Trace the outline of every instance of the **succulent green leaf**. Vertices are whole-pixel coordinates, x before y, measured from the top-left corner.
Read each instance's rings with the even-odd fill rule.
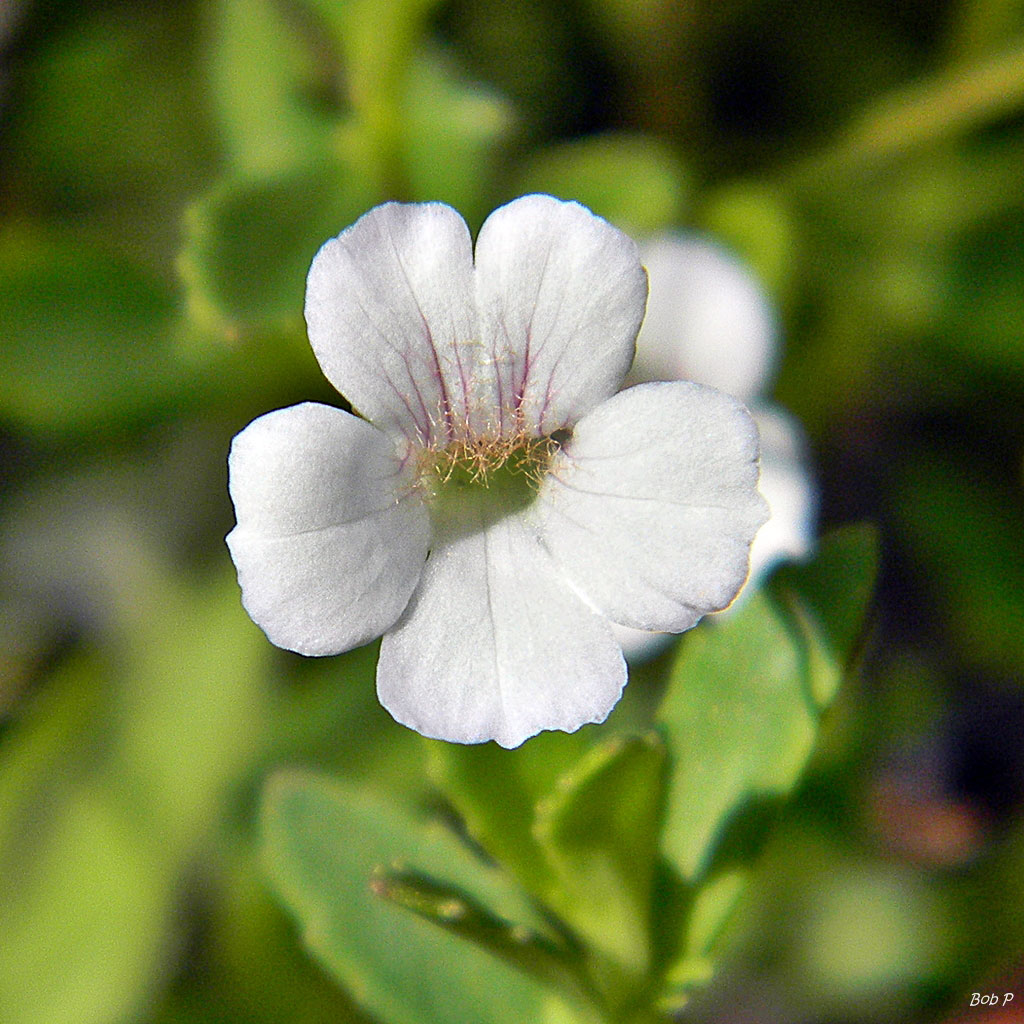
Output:
[[[308,773],[290,771],[276,774],[267,785],[262,812],[262,858],[273,889],[299,922],[307,947],[368,1011],[391,1024],[460,1024],[468,1019],[485,1023],[539,1019],[550,990],[473,943],[451,936],[429,921],[376,895],[373,885],[381,880],[377,870],[412,871],[435,880],[439,886],[457,889],[495,917],[540,933],[545,927],[520,894],[500,873],[477,860],[448,830],[430,826],[373,796]]]
[[[669,687],[659,715],[673,760],[669,781],[664,851],[686,881],[700,880],[709,865],[713,847],[725,822],[747,802],[767,794],[785,792],[794,783],[811,749],[816,731],[816,716],[808,701],[804,651],[781,610],[763,590],[747,596],[742,606],[728,616],[702,625],[686,639],[673,667]]]
[[[555,881],[551,896],[554,907],[588,944],[640,976],[650,963],[650,910],[664,788],[665,749],[656,736],[640,738],[616,737],[592,749],[572,770],[560,779],[553,793],[538,805],[535,832],[552,869]]]
[[[877,563],[877,540],[871,528],[851,527],[826,537],[814,562],[782,571],[769,588],[746,596],[739,608],[699,627],[680,648],[660,715],[673,758],[663,850],[686,881],[700,880],[711,863],[714,847],[726,840],[723,855],[742,861],[757,849],[771,817],[766,800],[785,794],[795,784],[813,747],[821,709],[831,699],[848,664],[866,612]]]
[[[422,873],[400,868],[379,868],[370,882],[372,891],[383,899],[405,908],[452,934],[471,941],[544,984],[563,991],[570,1001],[582,1003],[585,1009],[593,1008],[594,999],[582,970],[582,964],[575,952],[549,935],[503,920],[463,891],[437,882]]]

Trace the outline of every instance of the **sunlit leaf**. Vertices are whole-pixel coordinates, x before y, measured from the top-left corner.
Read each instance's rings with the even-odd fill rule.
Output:
[[[202,586],[183,586],[176,579],[157,579],[124,646],[125,676],[132,681],[122,689],[119,709],[123,724],[115,746],[116,766],[130,779],[142,798],[140,809],[151,829],[162,833],[168,848],[185,853],[213,827],[231,792],[245,774],[261,744],[268,703],[266,675],[269,646],[242,611],[233,572],[225,559],[217,579]]]
[[[806,688],[803,652],[780,609],[761,591],[748,596],[740,609],[695,631],[680,649],[660,715],[672,757],[663,850],[686,879],[698,879],[707,868],[722,823],[748,799],[787,790],[795,780],[813,743],[817,725]]]
[[[374,893],[381,898],[411,911],[452,935],[473,942],[542,983],[565,992],[569,999],[587,1005],[592,999],[579,957],[575,952],[548,935],[503,920],[463,891],[437,882],[419,872],[398,866],[378,869],[370,883]]]
[[[616,737],[594,748],[567,774],[562,776],[554,792],[539,804],[535,830],[555,874],[552,902],[566,921],[591,945],[641,975],[650,959],[650,910],[664,783],[665,750],[655,736],[639,738]]]
[[[23,1024],[46,1024],[69,1019],[79,1024],[99,1024],[132,1018],[143,1009],[166,946],[166,934],[172,920],[171,865],[153,834],[139,834],[125,808],[114,801],[112,791],[76,781],[58,804],[50,806],[47,831],[4,877],[5,897],[0,902],[0,984],[5,1018]]]
[[[666,973],[661,998],[662,1007],[671,1012],[680,1009],[688,1002],[694,989],[704,986],[713,977],[722,948],[723,935],[747,887],[749,878],[746,870],[728,870],[709,880],[695,892],[688,913],[681,947]]]
[[[855,527],[826,537],[814,562],[779,573],[779,584],[747,596],[738,609],[699,628],[681,646],[659,717],[667,733],[672,762],[663,850],[685,879],[696,880],[706,871],[727,823],[732,828],[730,857],[742,859],[748,850],[756,850],[771,816],[765,799],[786,794],[796,782],[813,747],[821,707],[831,698],[847,665],[854,640],[860,632],[875,572],[876,543],[873,531]]]
[[[347,98],[353,110],[355,125],[371,150],[378,175],[384,180],[393,179],[398,170],[403,124],[402,104],[405,96],[410,62],[429,14],[438,4],[438,0],[348,0],[344,4],[331,0],[305,0],[305,5],[319,17],[340,54]]]
[[[436,782],[464,820],[471,836],[537,898],[546,899],[554,881],[551,867],[534,834],[537,803],[552,792],[559,776],[570,770],[589,747],[591,730],[585,729],[572,734],[553,732],[542,733],[514,750],[504,750],[495,744],[465,745],[428,741],[430,769]]]
[[[416,871],[464,892],[503,920],[539,931],[544,927],[517,891],[495,871],[476,859],[449,833],[439,827],[432,828],[369,795],[306,773],[288,772],[277,774],[267,786],[262,816],[264,865],[275,891],[298,920],[307,946],[364,1007],[390,1024],[459,1024],[468,1019],[484,1022],[537,1020],[547,994],[545,988],[470,942],[451,937],[434,924],[375,895],[371,886],[376,868],[389,866]]]
[[[80,654],[61,664],[18,709],[17,717],[8,723],[0,750],[0,875],[10,872],[25,850],[31,848],[40,825],[38,807],[54,801],[66,785],[68,777],[76,775],[91,759],[88,729],[102,713],[106,689],[103,681],[109,669],[96,655]]]
[[[460,80],[452,63],[441,54],[428,53],[418,57],[411,65],[404,108],[405,126],[402,151],[404,171],[411,191],[410,198],[417,200],[443,200],[458,209],[471,225],[478,227],[489,211],[491,190],[499,145],[508,138],[515,119],[510,104],[492,90],[479,84]]]
[[[716,189],[705,197],[699,216],[699,225],[741,255],[774,297],[787,297],[793,288],[795,270],[798,265],[796,229],[792,213],[786,205],[783,196],[760,182],[730,183]]]
[[[315,74],[313,47],[302,38],[294,18],[287,17],[285,5],[271,0],[218,0],[213,6],[209,48],[209,61],[215,110],[232,169],[243,172],[272,172],[306,164],[315,156],[326,153],[331,125],[329,117],[314,110],[310,101]]]

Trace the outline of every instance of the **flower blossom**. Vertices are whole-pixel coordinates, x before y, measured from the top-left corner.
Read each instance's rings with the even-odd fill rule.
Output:
[[[462,217],[443,203],[379,205],[319,250],[308,274],[305,313],[311,345],[325,375],[358,414],[312,402],[261,415],[233,440],[229,461],[230,490],[238,523],[226,539],[239,576],[244,606],[274,644],[307,655],[337,654],[383,635],[377,667],[377,696],[394,718],[427,736],[465,743],[493,740],[512,748],[542,729],[572,730],[605,719],[626,684],[626,665],[611,624],[680,632],[731,601],[747,574],[750,542],[767,515],[758,487],[757,429],[739,400],[691,382],[647,383],[620,392],[645,308],[647,283],[637,248],[629,238],[578,204],[534,194],[501,207],[485,221],[474,248]]]
[[[667,235],[649,240],[640,249],[649,276],[650,290],[646,316],[638,336],[636,357],[625,383],[684,379],[703,383],[740,398],[748,407],[759,429],[761,457],[759,490],[769,505],[771,516],[758,532],[751,549],[749,585],[764,577],[779,561],[806,556],[812,548],[818,496],[808,469],[803,433],[791,414],[763,398],[772,380],[779,349],[777,320],[769,300],[748,270],[720,246],[699,236]],[[667,638],[617,627],[615,631],[630,661],[654,654]]]

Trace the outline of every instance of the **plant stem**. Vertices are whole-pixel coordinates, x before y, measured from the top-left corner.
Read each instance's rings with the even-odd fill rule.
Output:
[[[872,106],[850,124],[827,150],[799,164],[785,176],[785,183],[794,188],[833,187],[837,178],[846,178],[879,170],[916,149],[958,136],[1024,107],[1024,43],[1017,44],[995,56],[969,66],[951,69],[917,84],[900,90]]]

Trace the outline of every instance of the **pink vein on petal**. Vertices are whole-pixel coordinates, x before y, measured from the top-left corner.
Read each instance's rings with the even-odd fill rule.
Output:
[[[399,252],[397,244],[389,225],[387,233],[397,264],[401,272],[410,296],[420,316],[430,350],[434,367],[435,375],[441,391],[441,397],[446,426],[446,431],[449,442],[454,440],[452,413],[447,387],[441,368],[439,354],[436,347],[429,324],[413,287],[407,271]]]

